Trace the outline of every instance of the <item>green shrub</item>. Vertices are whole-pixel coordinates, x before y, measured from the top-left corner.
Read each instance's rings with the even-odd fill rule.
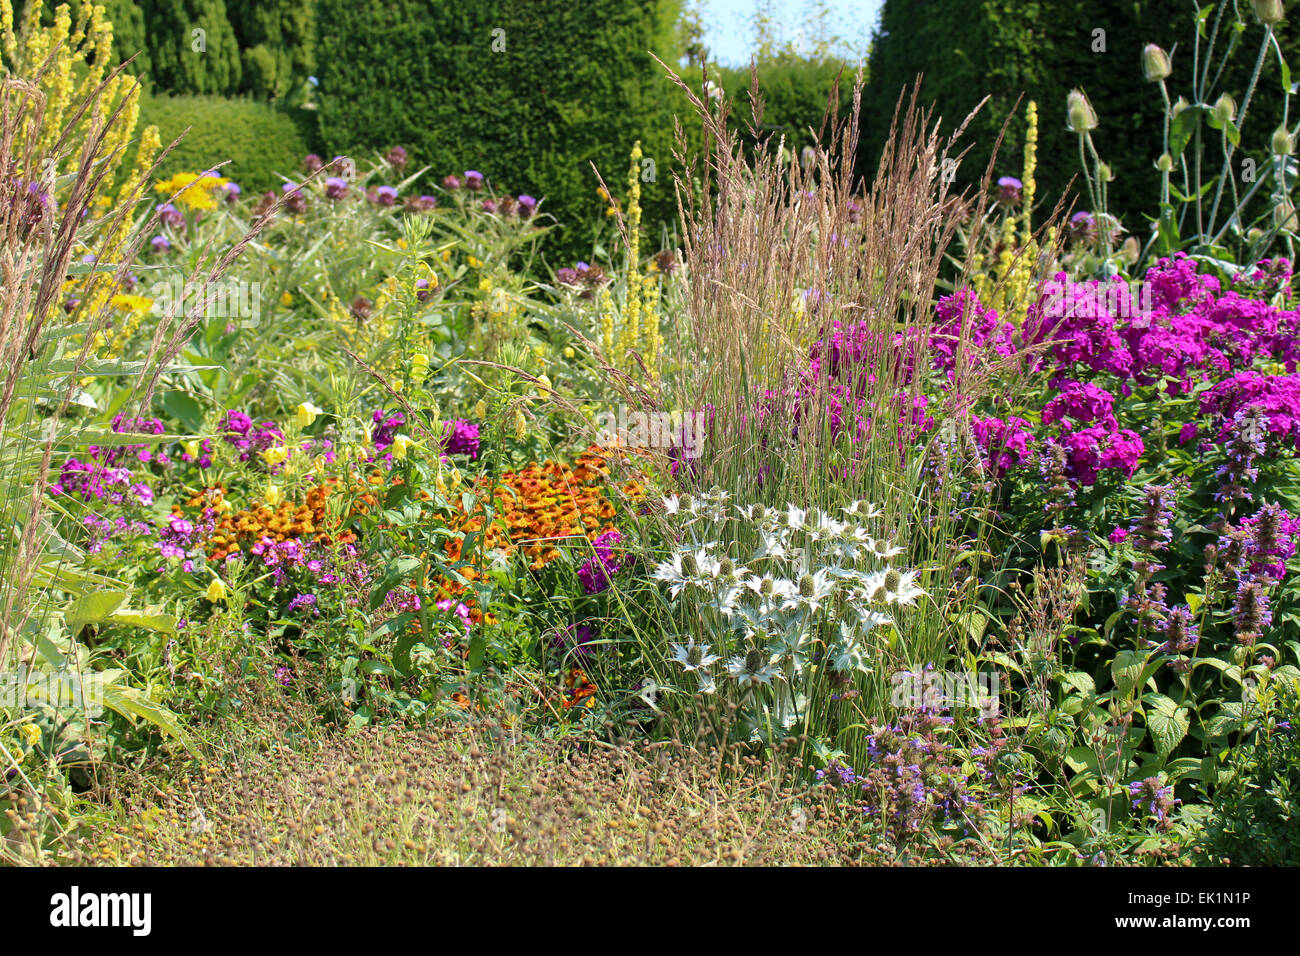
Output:
[[[472,4],[448,4],[406,0],[380,5],[321,0],[317,6],[321,131],[328,150],[339,152],[402,146],[409,151],[414,166],[428,165],[433,183],[448,174],[477,168],[498,186],[543,199],[542,210],[558,217],[563,227],[554,234],[565,255],[591,253],[590,223],[602,221],[594,162],[617,197],[626,194],[627,157],[634,141],[641,140],[645,159],[653,161],[654,180],[642,183],[642,202],[650,235],[658,233],[654,223],[671,221],[675,205],[670,168],[673,138],[673,107],[688,108],[648,50],[675,63],[677,0],[596,0],[582,5],[503,0]]]
[[[158,125],[163,144],[168,144],[188,128],[189,132],[164,162],[161,173],[164,177],[180,171],[200,171],[224,160],[232,160],[221,172],[233,179],[247,192],[278,188],[282,181],[279,175],[292,176],[300,170],[303,156],[312,151],[315,144],[314,117],[310,111],[299,110],[287,111],[259,102],[210,96],[163,96],[145,98],[141,109],[142,123]]]
[[[1267,731],[1253,746],[1232,749],[1229,759],[1231,777],[1212,794],[1212,813],[1206,827],[1206,838],[1200,850],[1212,862],[1230,861],[1232,865],[1263,866],[1300,866],[1300,690],[1289,688],[1280,695],[1278,710]]]

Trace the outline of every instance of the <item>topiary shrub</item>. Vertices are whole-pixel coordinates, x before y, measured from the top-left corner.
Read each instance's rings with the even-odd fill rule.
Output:
[[[164,178],[176,172],[200,171],[224,160],[232,160],[220,173],[236,181],[246,193],[275,189],[283,182],[279,175],[292,176],[300,170],[303,156],[315,148],[314,117],[309,110],[282,110],[260,102],[211,96],[160,96],[145,98],[141,108],[142,124],[157,124],[163,145],[168,144],[188,128],[189,132],[163,163],[161,174]]]
[[[489,0],[473,4],[434,3],[429,0],[395,0],[380,5],[321,0],[316,5],[322,134],[328,151],[338,153],[402,146],[409,151],[413,168],[428,164],[433,184],[448,174],[476,168],[501,188],[538,197],[562,226],[548,238],[548,250],[557,256],[590,254],[592,223],[601,222],[604,204],[598,196],[593,161],[618,196],[624,193],[628,153],[637,139],[654,177],[643,176],[641,199],[649,232],[674,218],[675,204],[671,172],[674,110],[685,114],[690,107],[649,53],[655,50],[666,62],[675,63],[677,0],[591,0],[582,4],[539,3],[535,0]]]

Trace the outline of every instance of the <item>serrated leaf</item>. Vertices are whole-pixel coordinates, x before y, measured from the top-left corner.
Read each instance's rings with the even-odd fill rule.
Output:
[[[1145,656],[1133,651],[1126,650],[1118,653],[1111,664],[1111,676],[1116,688],[1121,696],[1129,697],[1138,685],[1146,662]]]

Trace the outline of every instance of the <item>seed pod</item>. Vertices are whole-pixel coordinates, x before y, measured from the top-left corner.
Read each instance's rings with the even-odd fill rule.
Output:
[[[1098,118],[1085,94],[1081,90],[1075,89],[1068,94],[1067,101],[1067,112],[1068,126],[1071,131],[1081,135],[1097,128]]]
[[[1152,43],[1145,46],[1142,53],[1142,65],[1144,76],[1148,82],[1159,82],[1167,78],[1172,72],[1170,59],[1166,51],[1156,44]]]
[[[1252,0],[1254,11],[1258,19],[1265,25],[1274,25],[1284,20],[1284,13],[1282,0]]]
[[[1281,156],[1292,155],[1294,151],[1294,140],[1285,127],[1279,127],[1273,134],[1271,142],[1271,147],[1273,154]]]
[[[1229,94],[1223,93],[1213,106],[1213,114],[1218,123],[1225,124],[1232,122],[1235,118],[1236,104],[1233,98]]]

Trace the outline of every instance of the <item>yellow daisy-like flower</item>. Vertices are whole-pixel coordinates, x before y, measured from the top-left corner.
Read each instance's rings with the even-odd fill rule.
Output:
[[[114,308],[124,313],[139,317],[149,313],[153,305],[153,300],[146,297],[126,294],[113,295],[110,301]]]
[[[212,211],[218,209],[218,201],[214,194],[228,183],[228,179],[216,176],[203,176],[191,173],[179,173],[155,185],[155,189],[158,193],[169,196],[175,195],[173,200],[192,210],[203,211]]]

